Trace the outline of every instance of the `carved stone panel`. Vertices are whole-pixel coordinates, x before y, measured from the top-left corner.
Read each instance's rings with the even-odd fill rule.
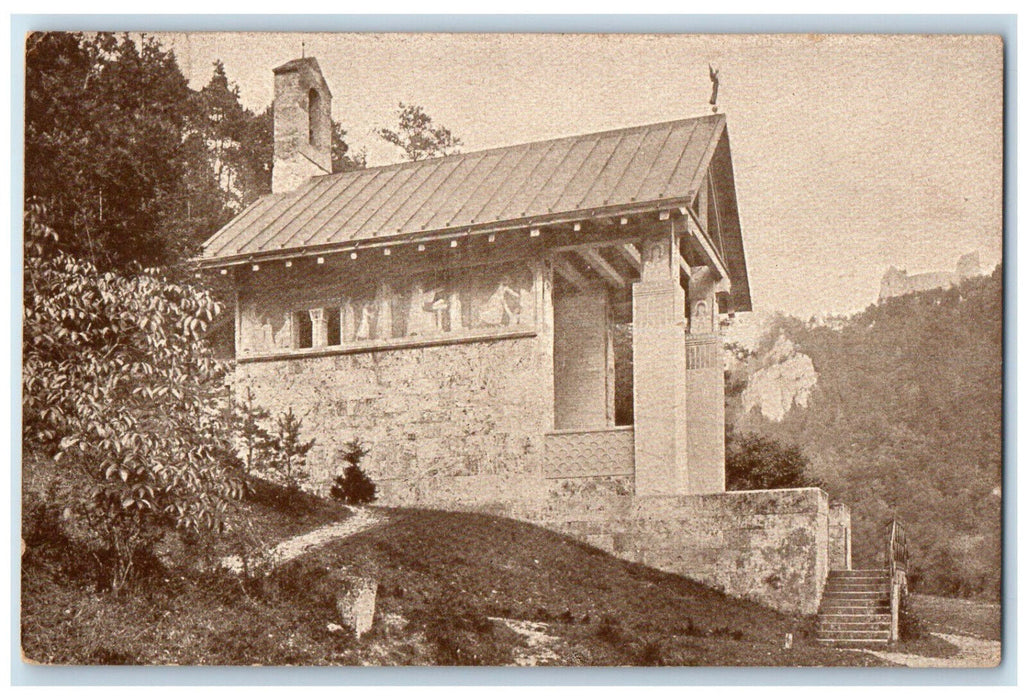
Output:
[[[634,431],[630,427],[603,430],[548,433],[545,437],[544,477],[549,478],[564,478],[617,475],[631,475],[634,470]]]

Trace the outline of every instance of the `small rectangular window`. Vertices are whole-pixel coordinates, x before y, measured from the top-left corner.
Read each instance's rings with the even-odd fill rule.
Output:
[[[309,311],[305,309],[300,311],[294,312],[293,317],[295,326],[294,330],[295,348],[311,348],[313,345],[313,329]]]
[[[327,335],[326,345],[330,346],[337,346],[341,344],[341,315],[339,307],[325,307],[324,313]]]

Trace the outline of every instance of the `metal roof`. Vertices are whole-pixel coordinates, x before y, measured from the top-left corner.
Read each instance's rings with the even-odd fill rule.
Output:
[[[586,218],[593,211],[684,202],[694,195],[725,126],[723,114],[707,116],[333,174],[312,178],[294,191],[263,196],[208,240],[201,260],[257,257],[298,248],[316,250],[368,239],[411,236],[455,230],[535,224],[581,211]]]
[[[469,232],[542,225],[550,221],[690,205],[717,150],[719,167],[727,171],[726,211],[730,219],[717,246],[732,275],[734,307],[741,311],[750,309],[749,291],[724,114],[713,115],[332,174],[312,178],[292,192],[265,195],[248,207],[205,243],[200,263],[243,261],[296,251],[311,253],[351,247],[364,241],[388,239],[410,240],[453,232]]]

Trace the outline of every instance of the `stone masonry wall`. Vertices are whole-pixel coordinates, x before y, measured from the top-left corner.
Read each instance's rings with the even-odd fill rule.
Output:
[[[818,488],[731,492],[709,495],[637,497],[623,496],[591,490],[580,499],[565,494],[551,499],[543,509],[515,511],[515,515],[574,537],[620,557],[697,580],[735,596],[750,599],[784,612],[806,614],[816,613],[828,572],[829,510],[827,495]]]
[[[310,485],[324,492],[345,465],[339,454],[344,442],[359,436],[370,449],[363,467],[380,488],[380,503],[387,504],[486,507],[516,497],[523,499],[540,498],[547,488],[542,476],[543,435],[552,425],[552,377],[545,371],[552,366],[545,335],[435,346],[239,363],[236,372],[236,392],[252,387],[256,402],[276,414],[291,407],[303,421],[303,436],[317,438],[308,460],[311,473]]]

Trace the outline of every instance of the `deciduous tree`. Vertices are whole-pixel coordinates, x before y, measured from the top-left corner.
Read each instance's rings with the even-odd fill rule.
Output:
[[[401,149],[408,160],[415,161],[427,158],[457,153],[462,143],[460,139],[454,136],[447,127],[434,125],[431,117],[427,115],[422,107],[417,105],[406,105],[400,101],[398,113],[398,127],[396,131],[386,128],[380,128],[377,132],[381,138]]]

